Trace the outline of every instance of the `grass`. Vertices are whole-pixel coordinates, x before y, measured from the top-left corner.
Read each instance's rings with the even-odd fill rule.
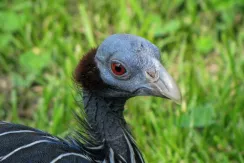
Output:
[[[150,40],[160,48],[164,64],[177,81],[183,94],[183,102],[181,106],[175,105],[170,101],[148,97],[137,97],[127,102],[125,114],[139,146],[145,157],[146,161],[151,163],[166,162],[180,163],[195,162],[199,163],[212,162],[229,162],[233,163],[244,162],[244,63],[244,0],[238,0],[197,0],[178,0],[152,1],[121,0],[114,2],[106,0],[102,1],[54,0],[0,0],[0,119],[17,123],[24,124],[41,129],[62,137],[68,134],[76,124],[72,114],[72,109],[79,109],[74,100],[77,96],[72,81],[72,73],[76,64],[83,54],[100,43],[109,35],[115,33],[129,33],[142,36]]]

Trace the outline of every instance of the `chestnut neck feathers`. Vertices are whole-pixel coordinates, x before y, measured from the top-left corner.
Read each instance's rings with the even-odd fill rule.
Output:
[[[81,59],[76,68],[74,74],[74,78],[76,82],[77,83],[81,86],[82,86],[83,89],[91,91],[100,90],[104,89],[106,86],[106,85],[102,80],[100,76],[99,70],[97,67],[94,59],[97,51],[97,48],[93,48]]]

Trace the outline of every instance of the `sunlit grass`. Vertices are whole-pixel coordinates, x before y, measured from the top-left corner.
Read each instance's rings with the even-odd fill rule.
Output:
[[[125,115],[140,148],[144,155],[147,162],[244,162],[244,64],[244,0],[187,1],[179,0],[151,1],[121,0],[114,2],[108,1],[48,0],[35,1],[21,0],[10,1],[0,0],[0,118],[4,120],[24,124],[44,130],[60,136],[65,136],[76,124],[71,111],[78,108],[75,102],[77,95],[72,82],[72,72],[79,59],[91,48],[98,45],[109,35],[115,33],[130,33],[147,38],[160,48],[162,56],[162,62],[179,84],[183,97],[183,101],[181,106],[160,98],[142,97],[133,98],[127,103]]]

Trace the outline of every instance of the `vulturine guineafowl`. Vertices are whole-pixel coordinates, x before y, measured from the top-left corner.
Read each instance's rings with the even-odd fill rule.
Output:
[[[76,131],[72,138],[62,139],[51,135],[42,131],[21,125],[4,122],[0,122],[0,162],[13,163],[38,163],[57,162],[62,163],[66,162],[75,163],[97,162],[110,163],[124,162],[133,163],[139,163],[144,162],[143,158],[126,124],[123,114],[125,102],[130,98],[136,96],[156,96],[171,99],[176,102],[181,101],[181,94],[175,82],[165,69],[160,62],[160,53],[157,47],[143,38],[128,34],[116,34],[107,38],[97,49],[93,49],[84,56],[80,61],[74,73],[74,78],[83,91],[83,99],[85,120],[77,116],[82,127],[85,129],[86,133]]]

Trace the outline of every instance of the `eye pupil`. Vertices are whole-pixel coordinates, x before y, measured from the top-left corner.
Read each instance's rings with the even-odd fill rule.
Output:
[[[115,69],[117,72],[121,72],[122,70],[122,69],[120,64],[116,64]]]

